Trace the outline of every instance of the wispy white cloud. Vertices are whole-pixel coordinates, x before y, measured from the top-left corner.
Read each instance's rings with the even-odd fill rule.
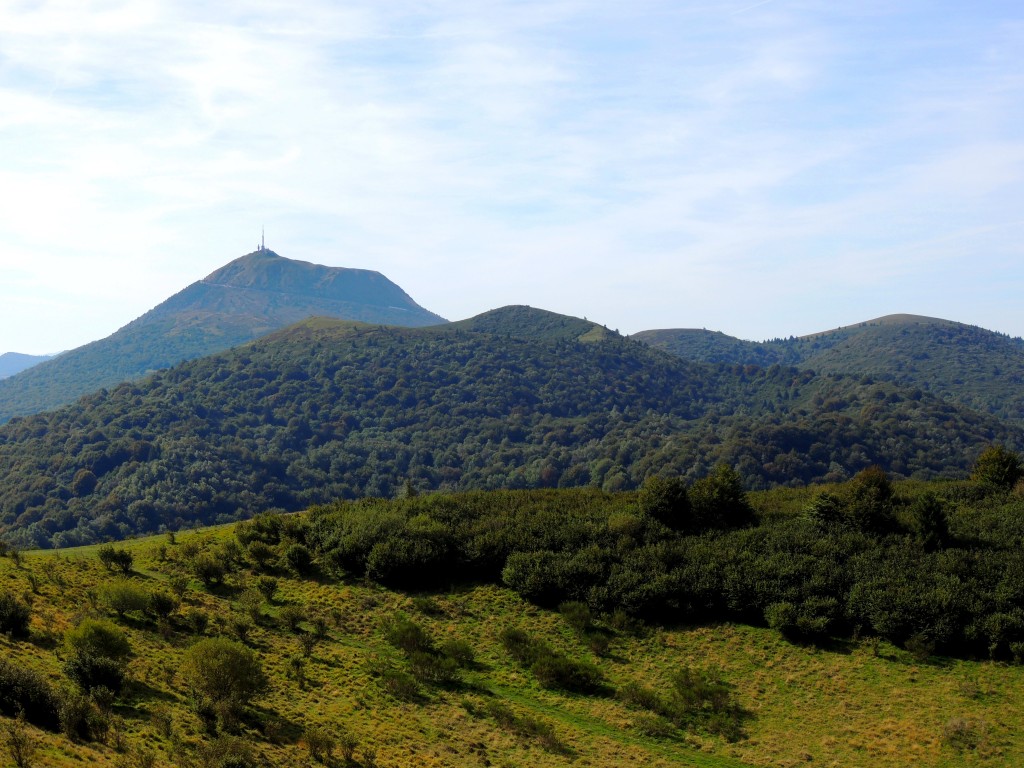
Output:
[[[1024,334],[1018,300],[967,300],[960,290],[969,263],[972,285],[1006,285],[1024,184],[1022,15],[1009,6],[971,12],[925,4],[836,6],[811,0],[719,5],[651,0],[629,5],[576,1],[455,3],[448,0],[290,4],[273,0],[215,4],[156,1],[45,2],[0,7],[0,271],[0,350],[45,351],[103,336],[182,287],[253,247],[264,224],[270,244],[285,256],[381,270],[431,310],[456,318],[515,301],[586,316],[625,330],[695,324],[755,338],[816,330],[891,311],[923,311]]]

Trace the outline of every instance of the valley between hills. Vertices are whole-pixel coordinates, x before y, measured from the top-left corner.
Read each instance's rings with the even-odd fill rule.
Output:
[[[595,322],[515,305],[451,323],[425,309],[379,273],[321,267],[261,250],[230,262],[107,338],[32,365],[0,381],[0,689],[0,753],[14,765],[210,766],[619,766],[904,766],[1014,765],[1023,762],[1024,654],[1024,341],[951,321],[900,314],[801,338],[748,343],[706,330],[658,330],[624,337]]]

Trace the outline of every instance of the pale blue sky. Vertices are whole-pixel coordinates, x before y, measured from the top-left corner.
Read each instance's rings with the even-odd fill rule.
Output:
[[[41,0],[0,6],[0,351],[53,352],[108,335],[179,289],[254,248],[265,225],[268,246],[289,258],[382,271],[430,310],[456,320],[512,302],[590,318],[627,332],[666,327],[706,327],[751,340],[803,334],[896,312],[934,315],[1024,336],[1024,11],[1019,3],[883,2],[485,1],[234,2]]]

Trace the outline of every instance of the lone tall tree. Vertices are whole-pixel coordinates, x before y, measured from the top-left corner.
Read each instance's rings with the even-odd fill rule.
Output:
[[[1024,475],[1024,468],[1019,455],[1000,445],[992,445],[981,454],[975,464],[972,477],[975,481],[1009,491]]]

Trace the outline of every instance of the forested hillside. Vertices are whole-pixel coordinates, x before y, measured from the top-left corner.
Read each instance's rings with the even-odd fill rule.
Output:
[[[770,340],[762,343],[739,340],[716,332],[689,329],[644,331],[632,337],[689,360],[763,366],[778,364],[810,369],[820,374],[865,375],[930,392],[950,401],[1024,425],[1024,340],[963,324],[913,315],[895,315],[800,338]]]
[[[404,291],[381,274],[368,270],[333,268],[287,259],[269,250],[260,250],[235,260],[178,293],[108,337],[68,352],[0,382],[0,423],[18,415],[32,414],[68,403],[81,396],[187,360],[202,357],[248,341],[314,315],[403,326],[421,326],[445,323],[444,319],[419,307]]]
[[[7,538],[35,546],[63,546],[150,531],[238,519],[268,509],[294,510],[332,499],[395,495],[410,490],[594,486],[610,491],[638,487],[652,473],[701,478],[720,460],[736,467],[750,487],[841,480],[876,462],[896,476],[964,476],[977,454],[991,441],[1022,445],[1021,434],[986,416],[949,405],[928,394],[855,377],[819,377],[793,369],[711,365],[684,361],[573,318],[519,307],[492,312],[461,325],[407,330],[320,319],[306,322],[234,350],[178,366],[143,381],[96,393],[62,410],[14,420],[0,429],[0,522]]]

